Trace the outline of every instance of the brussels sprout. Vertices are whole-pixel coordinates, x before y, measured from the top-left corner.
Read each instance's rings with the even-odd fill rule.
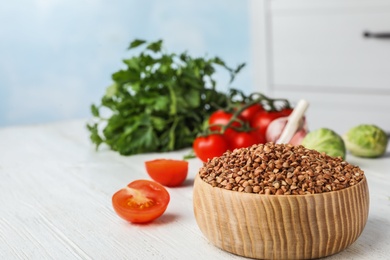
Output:
[[[344,142],[341,136],[340,136],[334,131],[327,128],[321,128],[308,133],[302,141],[302,145],[307,148],[316,150],[319,152],[323,152],[328,155],[334,157],[341,157],[345,160],[346,148]]]
[[[380,128],[374,125],[363,124],[355,127],[349,130],[343,137],[347,150],[352,154],[359,157],[378,157],[383,155],[386,151],[387,146],[388,142],[388,138],[385,132]]]

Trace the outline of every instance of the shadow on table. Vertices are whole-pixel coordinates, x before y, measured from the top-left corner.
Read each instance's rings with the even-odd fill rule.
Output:
[[[187,179],[186,179],[180,187],[189,187],[194,185],[194,180],[193,178],[189,178]]]
[[[368,220],[364,229],[360,237],[351,245],[344,250],[340,252],[322,259],[326,260],[353,259],[376,259],[371,257],[374,252],[379,250],[385,245],[383,244],[386,240],[386,235],[381,232],[381,227],[386,224],[384,220],[375,216],[369,216]]]
[[[383,158],[390,158],[390,151],[386,152],[383,156]]]
[[[171,223],[176,221],[179,217],[179,215],[178,214],[170,213],[166,212],[153,223],[155,225],[163,225]]]
[[[128,222],[129,225],[132,226],[142,226],[143,228],[147,228],[152,227],[152,228],[156,226],[166,225],[172,223],[176,221],[180,218],[180,215],[172,213],[165,212],[162,216],[150,222],[144,223],[132,223]]]
[[[366,224],[366,225],[361,235],[361,239],[365,240],[367,245],[374,247],[380,246],[381,243],[386,240],[386,235],[381,231],[383,231],[383,227],[388,225],[387,221],[385,219],[375,216],[371,215],[370,214]]]

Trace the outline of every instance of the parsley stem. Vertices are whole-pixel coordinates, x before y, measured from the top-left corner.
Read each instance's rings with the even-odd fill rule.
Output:
[[[175,133],[176,127],[178,123],[179,119],[179,117],[175,117],[175,118],[169,132],[169,138],[168,149],[170,150],[174,150],[175,146]]]
[[[176,115],[177,113],[177,100],[175,92],[173,89],[172,85],[168,83],[167,86],[169,90],[171,99],[170,108],[170,115]]]

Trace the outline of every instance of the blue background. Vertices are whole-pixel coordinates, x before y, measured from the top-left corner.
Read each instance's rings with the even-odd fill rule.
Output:
[[[201,2],[193,0],[167,0],[163,1],[151,0],[142,1],[128,0],[97,1],[75,0],[17,0],[15,1],[1,1],[0,9],[0,126],[43,123],[61,120],[90,117],[90,104],[99,102],[107,86],[111,84],[111,74],[123,67],[121,60],[133,55],[126,50],[130,42],[136,38],[144,39],[149,41],[163,39],[169,52],[181,52],[186,50],[193,56],[221,57],[231,68],[243,62],[248,64],[232,85],[249,93],[254,90],[250,60],[250,32],[248,0],[210,0]],[[223,71],[219,71],[216,77],[219,89],[224,90],[227,86],[228,75]]]

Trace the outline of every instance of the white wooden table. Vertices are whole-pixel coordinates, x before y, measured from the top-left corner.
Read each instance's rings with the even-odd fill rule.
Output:
[[[167,189],[171,196],[171,201],[165,214],[154,222],[147,225],[136,225],[125,222],[114,213],[111,204],[111,197],[114,192],[136,179],[149,179],[144,168],[144,161],[159,158],[172,158],[181,159],[189,150],[162,154],[147,154],[125,157],[111,151],[95,151],[89,140],[88,133],[85,128],[85,121],[78,120],[44,125],[4,128],[0,129],[0,259],[240,259],[246,259],[220,250],[208,242],[198,228],[193,214],[192,197],[192,185],[194,177],[202,163],[197,159],[191,159],[188,179],[183,187]],[[326,259],[390,259],[390,152],[385,157],[378,159],[359,159],[348,155],[347,160],[365,170],[369,185],[371,202],[369,218],[364,231],[358,240],[346,250]]]

